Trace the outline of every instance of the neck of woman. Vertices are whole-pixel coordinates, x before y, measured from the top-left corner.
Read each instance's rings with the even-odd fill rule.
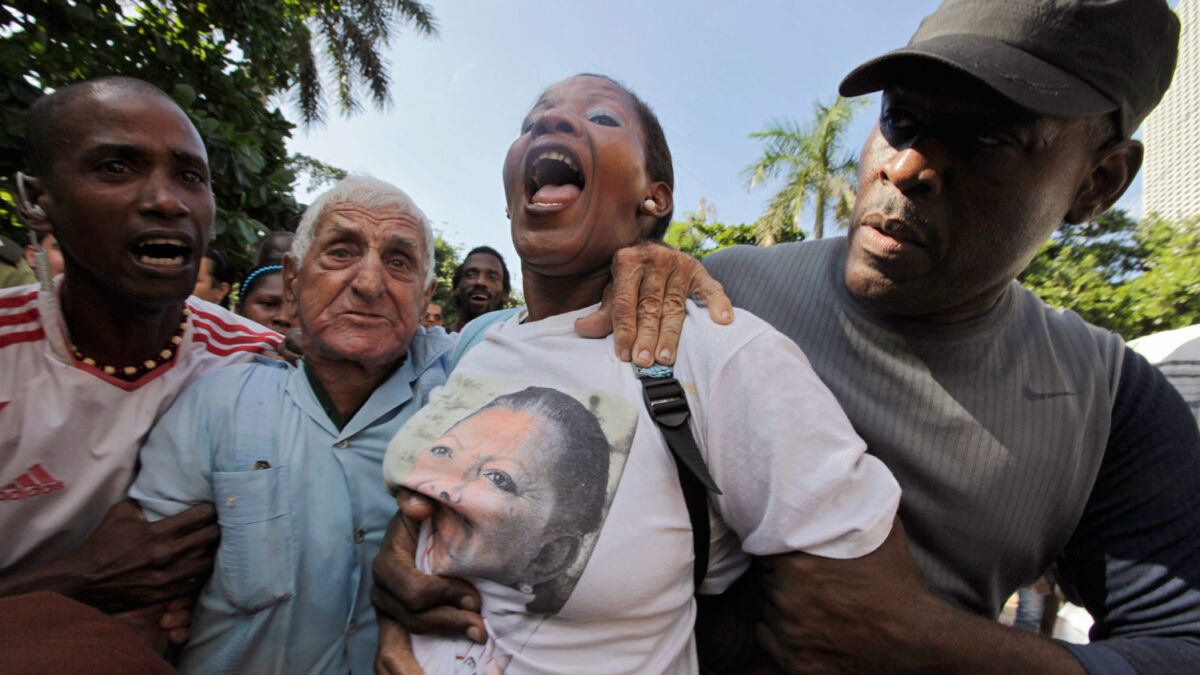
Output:
[[[140,306],[126,298],[118,297],[95,283],[72,283],[71,274],[64,278],[60,304],[70,340],[80,352],[99,363],[117,367],[134,366],[147,360],[152,360],[164,350],[179,327],[183,317],[183,300],[152,308]]]
[[[557,277],[545,276],[523,265],[522,270],[524,294],[530,321],[535,321],[584,308],[602,300],[604,289],[611,280],[611,270],[607,266],[581,276]]]

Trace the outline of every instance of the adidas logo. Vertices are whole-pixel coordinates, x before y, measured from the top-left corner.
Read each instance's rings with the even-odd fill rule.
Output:
[[[39,463],[32,466],[10,483],[0,487],[0,501],[24,499],[48,494],[65,489],[63,482],[56,479]]]

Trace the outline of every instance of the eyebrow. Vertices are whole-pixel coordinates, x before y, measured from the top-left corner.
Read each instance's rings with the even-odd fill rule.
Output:
[[[94,146],[87,151],[85,155],[86,158],[92,158],[107,155],[115,155],[122,158],[138,158],[143,157],[149,154],[145,147],[133,144],[111,143],[101,143]]]
[[[150,153],[146,147],[141,145],[124,143],[101,143],[88,150],[85,157],[89,159],[109,155],[113,155],[125,159],[146,158]],[[184,150],[171,150],[170,154],[173,159],[193,166],[208,169],[208,163],[203,157],[195,153]]]
[[[185,150],[171,150],[172,157],[178,161],[197,167],[208,168],[208,164],[205,158],[199,155]]]
[[[621,92],[615,88],[611,88],[603,91],[599,91],[590,93],[585,96],[585,100],[589,103],[598,100],[619,100]],[[552,100],[542,95],[534,104],[533,109],[549,104]]]

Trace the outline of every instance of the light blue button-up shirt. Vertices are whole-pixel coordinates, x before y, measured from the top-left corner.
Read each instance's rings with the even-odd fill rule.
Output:
[[[153,430],[141,452],[141,470],[131,491],[150,519],[163,518],[205,501],[215,504],[222,533],[214,573],[200,594],[180,666],[182,672],[225,673],[371,673],[378,639],[375,613],[369,599],[372,562],[396,506],[383,484],[381,465],[388,443],[405,421],[427,401],[429,390],[445,382],[452,339],[443,334],[422,332],[413,337],[405,363],[375,391],[340,431],[325,412],[302,370],[270,361],[228,367],[200,379],[184,392]]]

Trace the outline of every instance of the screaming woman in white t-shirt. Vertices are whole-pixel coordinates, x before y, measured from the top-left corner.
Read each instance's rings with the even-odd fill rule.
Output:
[[[421,572],[465,578],[479,589],[487,638],[483,644],[439,636],[412,636],[414,655],[426,673],[697,673],[692,529],[671,452],[644,405],[642,388],[630,364],[616,358],[611,340],[580,339],[572,326],[599,304],[615,251],[641,240],[661,238],[673,212],[671,159],[661,127],[649,108],[624,87],[602,76],[582,75],[554,84],[541,95],[507,154],[503,174],[515,248],[521,256],[526,309],[488,329],[481,341],[464,355],[450,380],[390,443],[384,473],[391,489],[402,486],[433,499],[436,511],[421,528],[416,562]],[[709,566],[700,593],[720,593],[748,568],[750,557],[802,551],[839,562],[867,555],[889,537],[899,500],[899,487],[884,465],[869,454],[834,399],[794,343],[744,311],[730,327],[716,326],[691,302],[673,374],[682,384],[692,411],[691,430],[720,493],[709,493],[711,534]]]

